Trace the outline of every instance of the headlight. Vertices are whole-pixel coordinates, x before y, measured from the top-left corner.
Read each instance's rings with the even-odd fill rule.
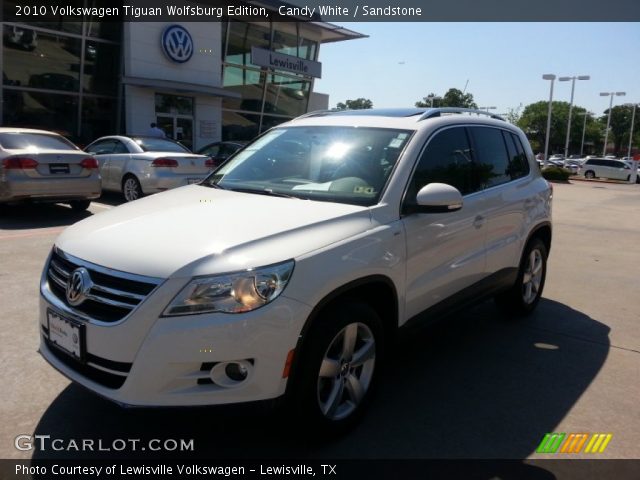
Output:
[[[279,264],[263,267],[257,269],[214,276],[195,278],[180,291],[163,313],[164,316],[186,315],[212,312],[235,313],[247,312],[260,307],[272,301],[280,295],[287,284],[293,270],[294,263],[293,259]]]

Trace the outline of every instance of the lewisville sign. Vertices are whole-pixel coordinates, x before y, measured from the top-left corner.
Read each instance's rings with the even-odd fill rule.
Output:
[[[321,63],[293,56],[255,47],[251,47],[251,62],[257,66],[272,68],[278,70],[282,70],[319,78],[321,77]]]

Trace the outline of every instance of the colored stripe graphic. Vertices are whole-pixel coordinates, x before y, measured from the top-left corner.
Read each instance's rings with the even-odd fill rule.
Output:
[[[552,432],[545,435],[536,450],[537,453],[556,454],[554,453],[573,454],[580,453],[585,445],[584,453],[603,453],[607,447],[612,438],[612,433],[597,433],[593,434],[585,433],[560,433]]]
[[[555,453],[559,447],[566,434],[564,433],[549,433],[545,435],[537,450],[538,453]]]

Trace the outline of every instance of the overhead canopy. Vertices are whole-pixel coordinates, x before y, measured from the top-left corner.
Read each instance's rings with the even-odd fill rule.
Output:
[[[171,91],[183,93],[201,93],[220,97],[235,98],[241,98],[241,94],[219,87],[202,85],[157,79],[138,77],[125,76],[123,79],[123,84],[127,85]]]

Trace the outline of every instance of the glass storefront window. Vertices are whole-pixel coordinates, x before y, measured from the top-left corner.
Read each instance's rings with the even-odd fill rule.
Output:
[[[223,98],[223,108],[238,110],[245,110],[259,112],[262,110],[262,101],[265,76],[263,72],[235,67],[225,66],[223,76],[223,85],[225,89],[241,94],[241,98]]]
[[[116,129],[117,102],[110,98],[100,98],[84,96],[82,102],[82,119],[80,137],[79,142],[84,145],[87,145],[94,140],[102,136],[117,134]]]
[[[224,62],[241,65],[251,65],[251,46],[265,49],[269,49],[270,43],[270,28],[259,25],[240,22],[230,22],[229,27],[228,42]]]
[[[38,32],[27,28],[5,25],[3,33],[3,84],[8,85],[75,92],[79,92],[79,80],[81,39]]]
[[[193,115],[194,110],[193,105],[194,101],[192,97],[162,94],[155,94],[155,113],[164,113],[184,115]]]
[[[78,101],[78,95],[55,94],[16,90],[3,88],[3,125],[33,128],[45,128],[59,133],[76,142]]]
[[[281,75],[269,74],[264,109],[264,113],[292,116],[297,116],[306,112],[308,102],[310,87],[310,82],[301,78],[290,77]]]
[[[298,48],[297,35],[279,31],[275,31],[273,37],[273,50],[277,52],[293,56],[298,56]]]
[[[310,60],[316,60],[316,55],[317,47],[318,43],[314,41],[305,38],[301,38],[299,50],[299,57]]]
[[[86,29],[87,27],[86,36],[95,37],[119,42],[121,38],[122,22],[112,21],[113,17],[110,17],[110,21],[100,21],[101,18],[89,16],[86,17],[87,23]],[[92,7],[103,8],[114,7],[114,4],[112,0],[89,0],[87,6]]]
[[[88,40],[85,43],[85,58],[83,82],[83,91],[88,93],[112,95],[116,95],[118,86],[117,77],[120,65],[120,46]]]
[[[248,141],[259,135],[260,115],[222,110],[222,117],[223,121],[222,128],[222,140],[239,140]]]

